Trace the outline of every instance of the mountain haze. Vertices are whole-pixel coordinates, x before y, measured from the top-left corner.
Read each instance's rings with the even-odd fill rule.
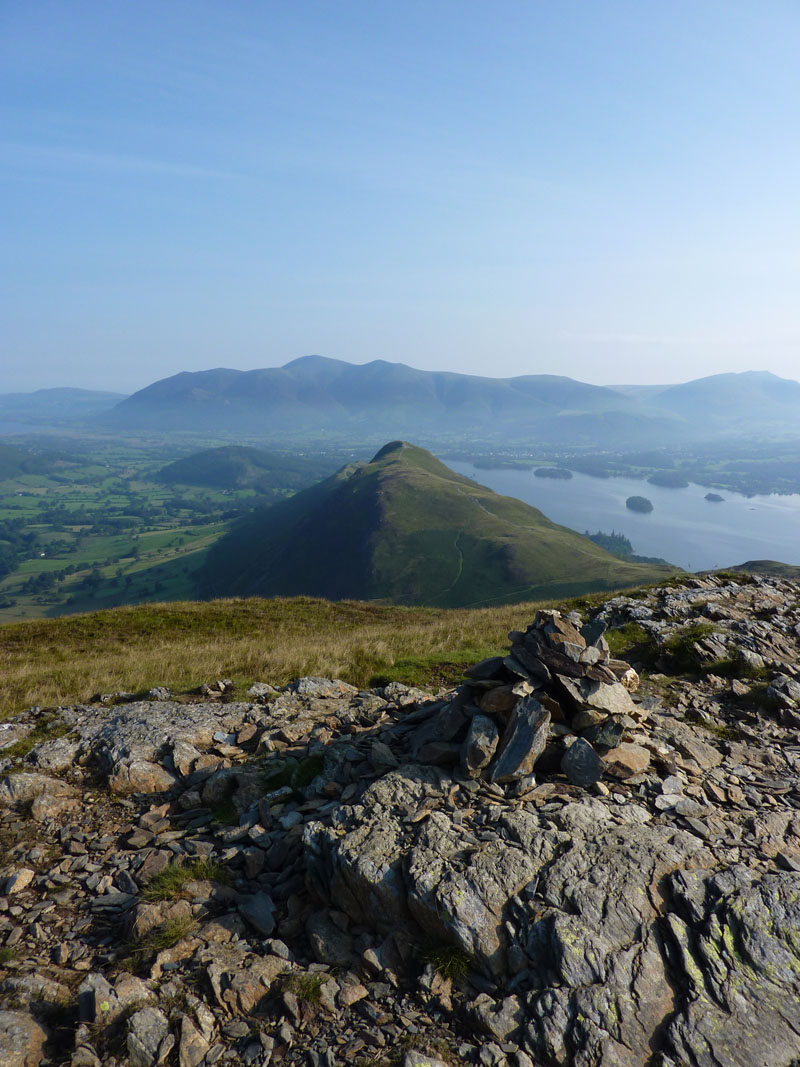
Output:
[[[35,432],[56,427],[70,427],[108,415],[117,403],[126,398],[124,393],[97,391],[68,387],[57,387],[28,392],[0,393],[0,432]]]
[[[778,422],[785,418],[796,418],[800,413],[800,383],[789,379],[783,379],[765,371],[719,374],[664,388],[651,399],[654,405],[686,419],[712,419],[723,422],[733,419],[741,419],[748,423]]]
[[[528,444],[533,440],[592,447],[651,446],[704,440],[717,435],[776,431],[795,434],[800,423],[800,384],[763,372],[717,375],[675,386],[595,386],[560,375],[540,374],[501,378],[422,370],[378,359],[362,366],[320,356],[305,356],[279,367],[245,371],[223,368],[178,374],[154,383],[120,402],[105,419],[122,429],[198,429],[207,425],[224,432],[256,434],[265,438],[331,438],[377,442],[391,433],[406,438]]]
[[[659,579],[673,572],[673,567],[625,562],[604,551],[587,538],[551,522],[541,512],[517,500],[499,495],[450,470],[427,451],[404,442],[393,442],[381,449],[369,464],[350,464],[327,480],[244,520],[211,549],[199,579],[201,596],[288,596],[302,594],[338,599],[381,599],[403,604],[465,606],[606,589]]]
[[[176,428],[196,427],[203,418],[212,419],[215,427],[262,432],[266,435],[280,431],[330,432],[385,437],[387,428],[407,435],[423,430],[427,435],[458,434],[481,429],[484,434],[498,436],[558,417],[611,412],[636,412],[635,402],[612,390],[553,375],[531,375],[505,379],[419,370],[405,365],[378,360],[361,366],[319,356],[306,356],[280,367],[248,371],[222,369],[180,374],[149,385],[117,405],[112,417],[126,427],[172,426]]]

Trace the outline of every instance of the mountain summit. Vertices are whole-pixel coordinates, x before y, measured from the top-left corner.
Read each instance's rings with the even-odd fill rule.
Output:
[[[376,442],[385,434],[428,441],[466,439],[488,443],[541,440],[554,444],[600,448],[702,440],[721,434],[795,429],[800,413],[800,384],[763,372],[717,375],[676,386],[597,386],[552,373],[500,378],[419,369],[379,359],[361,365],[315,355],[301,357],[279,367],[243,371],[226,368],[176,374],[137,391],[100,419],[119,428],[204,429],[276,439],[353,440]]]
[[[501,496],[448,468],[427,451],[401,440],[383,446],[369,463],[350,464],[330,478],[243,521],[213,547],[199,578],[203,596],[258,595],[313,595],[336,599],[383,599],[402,604],[469,606],[607,589],[664,578],[673,568],[623,562],[572,530],[554,524],[538,510],[512,498]]]
[[[112,416],[116,426],[194,428],[209,419],[215,428],[270,435],[334,435],[374,440],[379,425],[400,436],[464,435],[465,427],[495,436],[501,424],[508,430],[541,426],[550,437],[556,430],[548,421],[566,416],[567,424],[587,415],[593,419],[613,411],[618,415],[635,410],[635,402],[613,390],[554,375],[530,375],[504,379],[418,369],[377,359],[362,366],[320,356],[305,356],[279,367],[242,371],[222,368],[196,372],[184,372],[151,384],[116,406]]]

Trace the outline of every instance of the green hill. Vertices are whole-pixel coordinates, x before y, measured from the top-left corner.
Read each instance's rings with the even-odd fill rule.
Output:
[[[427,451],[403,442],[394,442],[381,449],[370,463],[349,465],[330,478],[288,500],[249,516],[212,547],[199,576],[202,596],[321,596],[336,600],[350,598],[451,607],[501,603],[602,590],[663,579],[675,569],[664,565],[645,565],[617,559],[580,534],[551,522],[540,511],[512,498],[503,497],[453,472]]]
[[[309,457],[281,454],[243,446],[223,446],[190,455],[167,465],[158,473],[159,480],[171,484],[183,484],[226,489],[252,489],[261,493],[272,493],[277,490],[295,490],[305,488],[331,473],[336,463],[324,457]]]
[[[11,445],[0,443],[0,481],[19,477],[28,474],[47,474],[62,465],[75,461],[62,454],[51,451],[39,453],[34,453],[29,450]]]

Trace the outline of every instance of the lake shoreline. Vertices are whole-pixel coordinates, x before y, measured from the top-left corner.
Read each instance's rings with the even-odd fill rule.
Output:
[[[749,559],[772,559],[800,566],[800,494],[774,494],[750,496],[726,490],[723,502],[707,501],[708,486],[691,483],[685,488],[660,487],[642,479],[619,477],[596,478],[574,470],[572,479],[545,479],[535,477],[532,470],[479,468],[468,462],[449,461],[450,468],[503,495],[512,496],[540,509],[550,520],[582,533],[587,531],[620,532],[631,541],[635,554],[661,557],[689,572],[736,566]],[[646,515],[626,509],[625,500],[635,495],[644,495],[653,502],[653,511]]]

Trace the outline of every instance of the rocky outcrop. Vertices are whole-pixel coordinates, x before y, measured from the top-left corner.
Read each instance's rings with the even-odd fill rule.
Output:
[[[457,763],[465,775],[523,789],[535,785],[534,767],[548,748],[545,764],[564,773],[572,784],[589,786],[607,774],[622,778],[646,770],[650,759],[646,749],[621,741],[624,733],[647,717],[647,711],[634,703],[629,693],[638,687],[639,677],[627,662],[612,659],[604,636],[605,622],[582,623],[576,612],[565,618],[559,611],[540,611],[526,632],[512,632],[510,654],[485,659],[467,671],[468,680],[446,701],[432,707],[410,741],[413,758],[442,765]]]
[[[607,601],[591,619],[542,611],[527,630],[512,633],[508,653],[476,665],[456,691],[431,695],[396,684],[367,692],[330,679],[302,679],[281,693],[261,682],[248,702],[180,703],[159,689],[150,700],[52,710],[68,734],[39,744],[0,777],[0,1060],[27,1065],[209,1067],[213,1064],[469,1063],[489,1067],[719,1067],[789,1067],[800,1060],[800,753],[799,588],[781,580],[705,578]],[[17,738],[46,714],[34,709],[7,732]],[[637,672],[609,650],[628,644]]]

